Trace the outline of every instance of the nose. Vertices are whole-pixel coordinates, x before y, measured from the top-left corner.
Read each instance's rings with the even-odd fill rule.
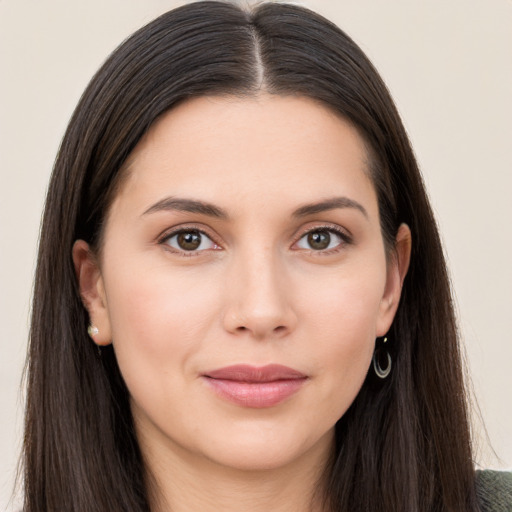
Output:
[[[233,266],[226,284],[225,291],[228,297],[223,320],[225,329],[232,334],[241,335],[248,335],[259,340],[283,337],[295,329],[297,318],[293,306],[289,280],[278,255],[272,254],[271,248],[254,254],[241,256]]]

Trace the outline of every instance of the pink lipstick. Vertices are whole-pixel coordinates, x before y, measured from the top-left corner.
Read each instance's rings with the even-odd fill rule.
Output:
[[[282,402],[297,392],[307,380],[307,376],[297,370],[281,365],[272,364],[261,367],[256,367],[248,365],[235,365],[207,372],[202,376],[208,385],[221,397],[238,405],[253,408],[264,408],[274,406]]]

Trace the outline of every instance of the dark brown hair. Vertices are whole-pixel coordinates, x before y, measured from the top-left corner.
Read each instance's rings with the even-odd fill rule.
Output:
[[[383,237],[390,248],[401,222],[411,227],[413,243],[411,262],[398,312],[388,336],[394,368],[389,378],[381,382],[370,372],[354,403],[336,425],[336,449],[326,473],[325,497],[328,510],[359,512],[477,512],[465,390],[448,277],[436,225],[407,135],[384,83],[359,47],[331,22],[301,7],[267,2],[247,11],[229,3],[208,1],[189,4],[164,14],[129,38],[109,58],[93,78],[77,106],[60,147],[50,183],[43,220],[35,284],[28,365],[28,389],[24,448],[25,512],[148,511],[147,482],[131,416],[128,393],[110,346],[100,359],[87,333],[88,315],[81,301],[71,256],[74,240],[82,238],[98,250],[101,245],[102,223],[122,177],[122,164],[159,115],[188,98],[206,95],[254,96],[260,93],[305,96],[322,102],[354,125],[366,141],[371,159],[371,175],[377,192]]]

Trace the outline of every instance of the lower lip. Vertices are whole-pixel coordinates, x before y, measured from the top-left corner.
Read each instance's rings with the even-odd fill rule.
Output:
[[[305,378],[280,380],[268,382],[248,382],[210,378],[205,376],[206,383],[221,397],[231,402],[244,407],[255,408],[265,408],[274,406],[281,403],[299,391],[307,379]]]

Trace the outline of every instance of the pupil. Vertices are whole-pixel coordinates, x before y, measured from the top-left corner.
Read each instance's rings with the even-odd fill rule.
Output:
[[[329,246],[330,242],[330,234],[326,231],[316,231],[308,234],[308,242],[310,246],[314,249],[319,250],[325,249]]]
[[[179,234],[177,239],[179,247],[185,250],[193,250],[197,249],[200,245],[201,241],[201,234],[198,232],[184,232]]]

